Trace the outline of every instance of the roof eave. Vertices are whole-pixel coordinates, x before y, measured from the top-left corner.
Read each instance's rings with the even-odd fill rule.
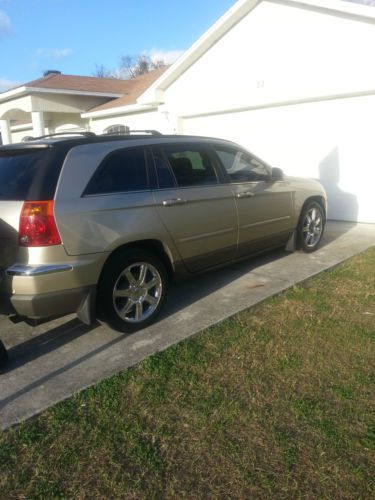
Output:
[[[27,94],[27,87],[23,86],[12,89],[11,89],[0,94],[0,102],[4,102],[10,100],[11,100],[15,97],[20,97],[25,94]]]
[[[10,90],[0,95],[0,102],[4,102],[20,97],[24,95],[33,94],[49,94],[72,95],[87,96],[94,97],[117,98],[124,96],[127,92],[103,92],[93,91],[77,90],[67,89],[36,87],[31,87],[23,86],[16,89]]]
[[[57,94],[87,96],[101,97],[118,98],[124,96],[127,92],[109,92],[91,91],[79,90],[51,88],[29,87],[25,87],[27,92],[34,93],[48,93]]]

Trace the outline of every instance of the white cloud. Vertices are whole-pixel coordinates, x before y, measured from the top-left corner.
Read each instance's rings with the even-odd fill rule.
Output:
[[[0,92],[3,92],[12,88],[19,86],[21,83],[17,81],[12,81],[8,79],[0,77]]]
[[[74,51],[70,48],[56,49],[57,48],[49,49],[45,48],[41,48],[36,51],[36,56],[42,58],[57,60],[60,60],[70,56],[73,52]]]
[[[152,62],[156,62],[161,60],[165,62],[167,64],[171,64],[173,63],[182,55],[183,51],[177,50],[165,50],[153,48],[154,49],[142,51],[142,55],[143,55],[149,56]]]
[[[9,18],[4,11],[0,11],[0,37],[4,36],[10,33],[11,31],[11,22]]]

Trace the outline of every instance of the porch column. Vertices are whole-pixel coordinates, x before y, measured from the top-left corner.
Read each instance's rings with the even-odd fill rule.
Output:
[[[11,136],[9,121],[6,119],[1,119],[0,122],[0,129],[2,137],[2,141],[3,145],[10,144],[12,143]]]
[[[33,129],[33,135],[36,137],[45,135],[44,121],[43,112],[37,111],[32,111],[31,114]]]

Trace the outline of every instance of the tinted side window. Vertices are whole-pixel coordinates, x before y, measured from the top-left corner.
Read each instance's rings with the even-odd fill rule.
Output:
[[[149,189],[146,163],[143,149],[131,149],[116,151],[112,153],[104,159],[91,180],[84,194],[104,194],[145,190]]]
[[[227,172],[232,182],[245,182],[264,181],[269,179],[269,174],[267,168],[261,162],[244,151],[228,148],[215,147],[215,150]]]
[[[210,158],[208,154],[203,148],[198,147],[170,146],[164,149],[170,165],[178,185],[182,187],[191,186],[216,184],[218,183],[218,179]]]
[[[165,189],[172,188],[176,187],[176,182],[169,163],[166,158],[158,147],[153,149],[153,154],[157,175],[157,187],[160,189]]]

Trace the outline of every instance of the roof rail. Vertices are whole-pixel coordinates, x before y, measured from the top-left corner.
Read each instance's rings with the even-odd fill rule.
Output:
[[[68,131],[66,132],[53,133],[35,137],[31,137],[33,138],[28,139],[28,141],[35,141],[41,139],[52,137],[60,136],[73,135],[78,136],[76,135],[87,137],[95,137],[96,135],[95,133],[87,131],[80,132],[80,131],[75,132],[71,131],[71,132]]]
[[[144,130],[131,130],[130,129],[129,134],[136,133],[136,134],[143,133],[150,134],[156,136],[162,136],[162,132],[161,134],[159,131],[151,129],[148,129]]]

